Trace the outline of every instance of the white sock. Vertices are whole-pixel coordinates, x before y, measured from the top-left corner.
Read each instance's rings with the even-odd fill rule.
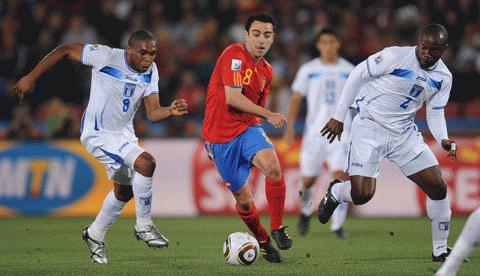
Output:
[[[333,231],[339,230],[342,227],[347,215],[348,208],[348,204],[347,202],[343,202],[336,208],[332,216],[330,227],[330,230]]]
[[[136,216],[136,229],[140,230],[146,227],[145,226],[153,224],[151,217],[152,190],[152,177],[146,177],[136,172],[135,171],[132,181],[132,187],[135,200]]]
[[[91,238],[98,241],[104,241],[104,239],[106,232],[110,227],[117,219],[126,203],[117,199],[116,198],[112,190],[106,197],[99,213],[94,221],[88,228],[88,233]]]
[[[432,231],[432,237],[433,253],[436,257],[443,253],[447,252],[447,241],[449,233],[451,216],[450,203],[447,195],[445,199],[439,200],[433,200],[427,197],[427,216],[431,219]]]
[[[313,212],[312,195],[314,189],[314,185],[309,186],[311,187],[306,187],[303,183],[300,193],[301,211],[303,215],[307,216],[311,216]]]
[[[332,194],[334,198],[338,201],[343,202],[349,202],[353,203],[353,201],[351,195],[351,183],[349,180],[344,182],[333,185],[332,190]]]
[[[458,270],[460,266],[463,262],[473,250],[473,249],[480,244],[480,209],[476,209],[469,217],[466,223],[449,256],[438,272],[435,274],[439,276],[448,275],[456,275]]]

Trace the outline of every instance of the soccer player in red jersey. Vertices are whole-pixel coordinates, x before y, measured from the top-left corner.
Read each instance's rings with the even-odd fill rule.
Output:
[[[285,196],[285,183],[278,158],[271,142],[260,125],[259,117],[265,119],[276,128],[282,127],[286,122],[285,116],[279,113],[275,113],[263,107],[270,91],[273,69],[263,57],[269,49],[274,39],[275,20],[270,15],[262,13],[249,17],[245,25],[245,44],[236,43],[227,47],[219,57],[207,88],[205,117],[203,123],[202,134],[209,157],[214,161],[220,174],[236,200],[237,212],[259,242],[262,255],[270,262],[278,263],[282,261],[279,252],[272,246],[268,233],[261,224],[258,212],[252,199],[251,188],[246,182],[252,166],[259,168],[266,176],[265,190],[271,217],[270,223],[272,236],[279,249],[286,250],[292,246],[292,241],[288,236],[283,225],[283,219]]]

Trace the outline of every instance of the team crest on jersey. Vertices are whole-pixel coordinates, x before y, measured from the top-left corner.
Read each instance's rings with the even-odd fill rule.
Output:
[[[232,71],[240,71],[241,69],[242,61],[237,59],[232,59],[231,68]]]
[[[383,57],[380,55],[375,58],[375,63],[378,64],[383,61]]]

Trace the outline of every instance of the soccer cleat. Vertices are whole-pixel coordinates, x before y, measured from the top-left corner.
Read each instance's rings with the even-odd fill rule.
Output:
[[[288,233],[284,230],[289,226],[281,226],[279,229],[271,232],[272,236],[276,243],[278,248],[281,250],[286,250],[292,247],[293,242],[288,235]]]
[[[169,241],[153,224],[145,227],[142,231],[138,231],[135,226],[135,231],[134,231],[136,239],[139,240],[143,240],[150,247],[157,248],[168,247],[169,243]]]
[[[270,236],[267,241],[263,242],[259,242],[260,252],[261,254],[268,262],[273,263],[281,263],[282,261],[280,254],[277,249],[275,249],[271,243]]]
[[[304,236],[308,233],[310,221],[311,216],[307,216],[302,213],[301,214],[299,220],[297,229],[299,234],[299,235]]]
[[[438,256],[435,256],[432,252],[432,261],[435,262],[445,262],[452,250],[450,247],[447,247],[447,252],[443,253]],[[469,262],[469,259],[465,257],[464,262]]]
[[[89,248],[91,254],[90,257],[94,263],[106,264],[107,263],[107,259],[104,252],[105,248],[105,243],[100,241],[95,240],[90,237],[88,233],[88,226],[83,229],[82,234],[82,238],[87,244]]]
[[[326,224],[329,220],[335,210],[340,203],[333,196],[331,192],[333,185],[343,182],[342,180],[336,179],[331,182],[327,191],[325,195],[319,204],[318,209],[318,217],[319,221],[323,224]]]
[[[341,239],[347,239],[348,237],[348,233],[346,233],[343,229],[343,227],[342,227],[337,230],[331,232],[338,238]]]

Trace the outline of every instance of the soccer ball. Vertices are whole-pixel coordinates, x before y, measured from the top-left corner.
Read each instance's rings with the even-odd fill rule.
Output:
[[[250,235],[246,233],[239,232],[235,232],[230,234],[225,241],[223,245],[223,253],[225,258],[230,264],[237,265],[251,265],[256,259],[259,253],[259,245],[256,239]]]

